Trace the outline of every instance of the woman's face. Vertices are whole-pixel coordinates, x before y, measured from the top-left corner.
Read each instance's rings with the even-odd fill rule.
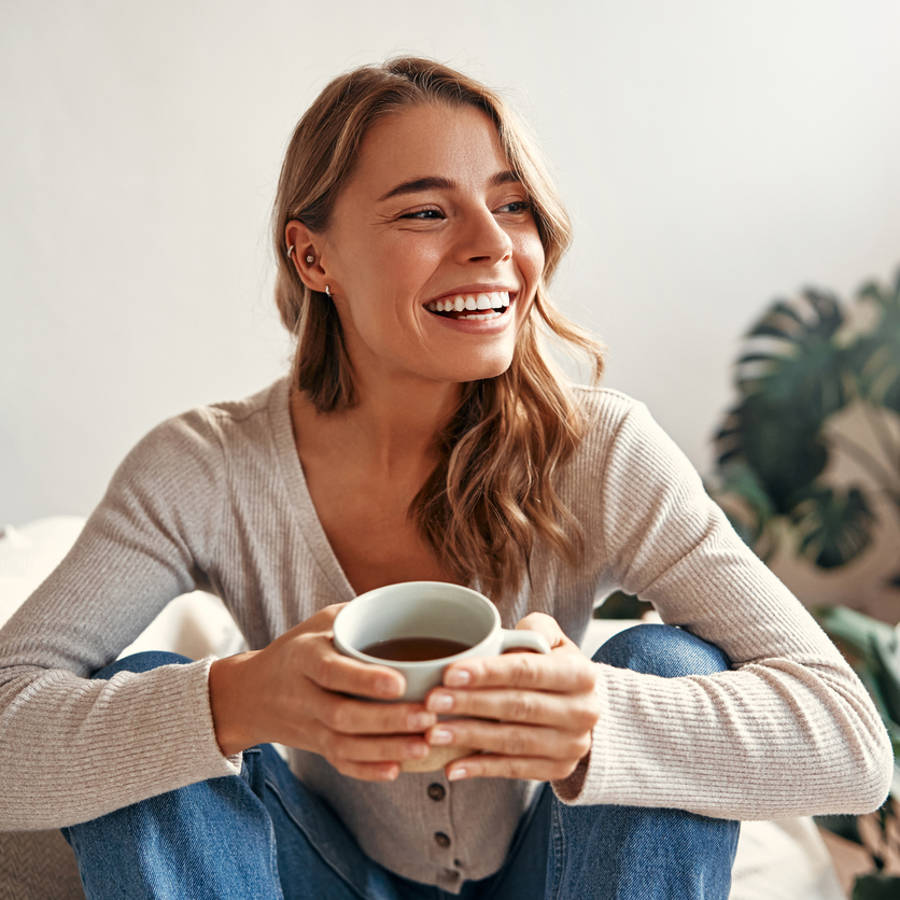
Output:
[[[482,111],[470,106],[423,104],[389,115],[372,126],[362,142],[357,167],[338,196],[328,229],[317,238],[320,260],[344,329],[348,354],[364,385],[370,378],[411,378],[442,382],[460,382],[496,376],[509,367],[519,326],[528,314],[544,264],[544,254],[526,191],[510,170],[493,123]]]

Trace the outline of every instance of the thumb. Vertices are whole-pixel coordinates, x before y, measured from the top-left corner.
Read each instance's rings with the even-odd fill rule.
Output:
[[[541,634],[547,639],[551,649],[563,646],[574,646],[573,642],[567,637],[556,620],[548,614],[538,612],[534,612],[527,615],[517,623],[516,629],[532,630]]]

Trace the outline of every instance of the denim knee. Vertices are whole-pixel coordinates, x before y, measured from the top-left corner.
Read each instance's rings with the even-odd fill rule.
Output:
[[[616,634],[600,647],[593,657],[594,661],[647,674],[653,674],[665,677],[677,677],[687,675],[705,675],[730,669],[730,660],[720,648],[679,627],[664,624],[648,623],[631,627]]]
[[[183,664],[193,662],[190,658],[176,653],[165,651],[144,651],[116,660],[92,674],[91,678],[102,679],[108,679],[118,672],[124,671],[137,673],[146,671],[170,664]]]

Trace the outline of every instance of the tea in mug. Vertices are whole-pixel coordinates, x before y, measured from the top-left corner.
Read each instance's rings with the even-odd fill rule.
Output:
[[[424,661],[451,656],[469,649],[470,645],[457,641],[442,638],[413,636],[390,639],[373,643],[360,649],[362,653],[383,659],[397,661]]]

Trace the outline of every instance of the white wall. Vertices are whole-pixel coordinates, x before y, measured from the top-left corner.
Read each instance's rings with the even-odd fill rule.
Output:
[[[892,0],[700,0],[550,4],[544,0],[311,4],[282,0],[35,3],[5,0],[0,9],[0,59],[4,125],[0,259],[0,522],[19,524],[44,515],[89,513],[127,449],[157,421],[197,404],[247,395],[285,371],[289,350],[272,302],[268,218],[282,152],[295,122],[323,85],[343,69],[405,51],[435,56],[499,88],[530,119],[552,163],[576,226],[576,242],[557,280],[556,300],[610,345],[607,383],[642,398],[705,475],[711,470],[710,436],[731,397],[730,369],[739,336],[769,300],[812,283],[849,293],[868,277],[888,278],[900,261],[900,54],[900,5]]]

